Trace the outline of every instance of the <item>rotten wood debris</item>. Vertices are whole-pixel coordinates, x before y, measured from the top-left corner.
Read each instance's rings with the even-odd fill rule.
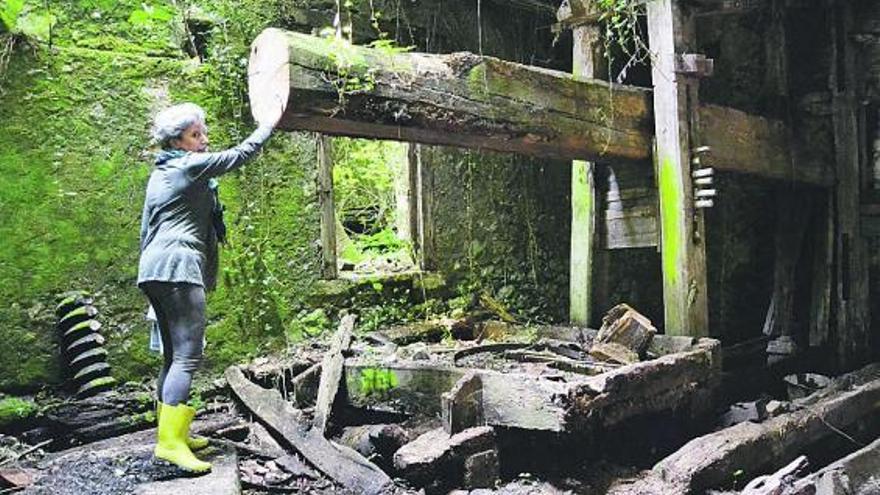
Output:
[[[880,411],[880,365],[873,364],[855,372],[836,378],[827,386],[806,397],[791,401],[792,410],[761,422],[745,422],[693,439],[678,450],[660,461],[636,483],[622,483],[610,490],[611,494],[633,493],[633,489],[659,494],[696,494],[731,488],[733,472],[746,479],[755,478],[752,494],[808,494],[869,493],[878,486],[878,459],[877,442],[834,463],[802,480],[794,481],[802,462],[798,459],[803,454],[820,462],[834,459],[836,452],[850,452],[880,435],[880,424],[875,420]],[[846,482],[847,491],[837,487]],[[757,485],[765,486],[766,490],[758,490]]]
[[[317,397],[305,398],[305,403],[316,403],[314,411],[294,408],[300,401],[287,385],[273,379],[265,363],[253,371],[232,367],[226,373],[231,391],[258,420],[302,457],[305,462],[339,485],[378,493],[392,486],[389,475],[404,479],[409,486],[426,489],[426,493],[443,493],[454,488],[493,487],[500,475],[500,448],[496,443],[495,430],[583,435],[624,424],[629,418],[665,411],[696,418],[706,413],[719,382],[718,343],[710,339],[658,336],[648,320],[627,306],[608,318],[600,342],[596,331],[564,327],[548,327],[537,331],[533,344],[513,342],[437,344],[429,348],[420,342],[398,347],[389,337],[369,338],[381,346],[352,345],[353,318],[344,319],[322,359],[320,379],[309,364],[297,360],[298,376],[280,367],[275,372],[289,382],[300,380],[303,389],[314,390]],[[363,411],[362,415],[391,414],[425,426],[441,417],[440,426],[425,430],[418,426],[414,434],[396,424],[352,424],[352,411]],[[636,362],[626,365],[597,361],[589,353],[594,344],[616,344],[634,354]],[[275,465],[262,464],[248,477],[276,479]],[[409,343],[412,336],[398,327],[392,334]],[[502,335],[513,336],[518,330],[506,322]],[[486,369],[489,361],[506,362],[506,368]],[[325,438],[325,432],[342,433],[337,443]],[[251,375],[274,389],[266,389],[248,380]],[[576,372],[578,365],[591,367],[589,372]],[[415,332],[430,340],[431,332]],[[413,354],[410,348],[424,349]]]

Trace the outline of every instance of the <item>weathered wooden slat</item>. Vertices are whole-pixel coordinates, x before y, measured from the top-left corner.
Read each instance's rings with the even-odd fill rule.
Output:
[[[808,191],[798,189],[793,190],[783,186],[783,190],[777,190],[778,200],[775,240],[774,281],[770,305],[766,315],[763,331],[765,335],[777,336],[782,335],[791,336],[794,317],[794,302],[797,263],[804,244],[804,237],[811,215],[812,198]]]
[[[811,275],[812,280],[810,298],[809,346],[818,347],[828,343],[830,332],[832,281],[834,242],[835,235],[834,231],[833,194],[831,190],[823,192],[818,206],[813,228],[814,243]]]
[[[257,119],[286,105],[279,127],[289,130],[311,130],[327,134],[409,141],[515,153],[564,160],[576,159],[607,162],[622,161],[646,161],[651,158],[652,127],[651,91],[584,78],[557,71],[518,64],[463,52],[446,55],[415,53],[394,54],[297,33],[268,28],[253,43],[249,71],[251,107]],[[789,173],[791,160],[743,163],[736,154],[764,159],[779,156],[778,123],[743,113],[709,107],[706,115],[734,118],[740,136],[748,136],[732,150],[719,150],[715,159],[719,168],[815,183],[824,164],[818,161],[800,164]],[[704,133],[707,142],[728,146],[728,126],[711,119]],[[349,84],[340,99],[340,85]]]
[[[607,167],[607,192],[605,196],[605,220],[602,231],[605,249],[619,249],[657,246],[659,237],[658,198],[653,174],[645,170],[643,164],[633,163],[631,164],[617,164]]]
[[[313,423],[314,429],[323,434],[332,411],[332,407],[338,391],[343,372],[344,357],[343,352],[347,350],[351,343],[355,320],[355,315],[346,315],[342,319],[331,343],[330,348],[325,355],[322,364],[320,381]]]
[[[304,425],[301,414],[282,398],[279,392],[263,388],[249,381],[239,369],[233,366],[226,370],[225,376],[233,392],[267,427],[279,434],[320,471],[345,487],[357,493],[376,494],[386,493],[393,484],[390,478],[380,469],[358,454],[347,449],[343,450],[323,437],[323,433]]]
[[[336,236],[336,219],[333,189],[333,155],[331,138],[324,136],[319,136],[317,142],[318,172],[318,202],[321,213],[321,221],[320,226],[322,254],[322,274],[325,279],[335,279],[337,275]]]
[[[869,326],[870,322],[868,274],[869,270],[865,239],[861,234],[860,209],[861,194],[859,133],[857,113],[860,97],[855,90],[858,85],[855,60],[857,48],[852,41],[853,21],[852,5],[848,2],[837,2],[831,10],[830,26],[833,34],[831,74],[829,79],[832,96],[835,159],[837,180],[835,195],[835,284],[832,295],[836,317],[836,343],[837,365],[844,370],[862,363],[869,358],[871,348]]]
[[[416,163],[417,177],[417,188],[419,192],[418,205],[418,262],[422,270],[433,270],[437,265],[433,208],[434,196],[434,176],[432,164],[430,147],[426,147],[413,143],[409,147],[413,151],[412,156]],[[425,154],[429,155],[426,160]]]

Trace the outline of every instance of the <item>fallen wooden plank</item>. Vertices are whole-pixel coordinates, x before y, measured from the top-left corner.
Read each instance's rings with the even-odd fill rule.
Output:
[[[781,493],[783,489],[803,471],[807,468],[809,464],[806,456],[802,455],[776,472],[770,475],[766,475],[756,478],[747,484],[741,495],[766,495],[774,493]]]
[[[269,28],[253,41],[249,69],[249,90],[252,110],[257,121],[284,108],[280,128],[288,130],[308,130],[334,135],[399,140],[523,154],[561,160],[579,159],[605,162],[636,161],[650,163],[653,134],[652,92],[646,89],[610,84],[565,73],[462,52],[446,55],[419,53],[396,53],[349,45],[343,42]],[[784,126],[779,122],[720,107],[706,106],[698,111],[706,121],[701,133],[716,153],[707,159],[718,169],[825,185],[829,184],[821,150],[803,154],[815,158],[793,167]]]
[[[337,394],[343,371],[344,352],[348,349],[351,343],[355,320],[355,315],[347,315],[342,318],[330,347],[323,360],[319,387],[313,422],[313,427],[319,432],[323,434],[332,411],[332,406]]]
[[[824,495],[863,494],[880,493],[880,438],[870,444],[804,478],[793,483],[792,487],[782,493],[784,495],[810,495],[818,493]],[[832,486],[841,487],[841,491],[833,491],[826,489]]]
[[[323,433],[313,429],[304,429],[301,413],[285,401],[277,391],[265,389],[249,381],[239,369],[233,366],[226,370],[225,375],[232,391],[253,414],[270,429],[280,435],[320,471],[346,488],[363,494],[382,494],[392,486],[392,480],[377,467],[358,454],[339,449],[323,437]]]
[[[659,462],[653,469],[663,479],[679,487],[682,493],[701,493],[705,490],[721,486],[730,481],[730,474],[740,469],[747,476],[754,476],[782,467],[812,446],[819,446],[864,423],[873,423],[873,429],[877,429],[875,418],[880,411],[880,380],[874,380],[847,391],[834,386],[820,395],[821,400],[801,402],[802,409],[770,419],[762,423],[745,422],[693,440],[677,451]]]

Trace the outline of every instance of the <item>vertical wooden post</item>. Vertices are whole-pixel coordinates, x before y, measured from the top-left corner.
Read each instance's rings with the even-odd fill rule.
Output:
[[[776,204],[776,225],[774,235],[775,252],[774,261],[774,287],[764,324],[763,334],[773,336],[781,336],[785,347],[772,344],[767,348],[791,350],[796,349],[795,341],[791,338],[794,320],[794,302],[797,264],[811,217],[812,193],[794,183],[783,183],[775,186]],[[765,40],[765,75],[764,80],[765,92],[772,95],[771,103],[775,115],[783,117],[786,123],[790,123],[788,103],[788,62],[787,57],[785,0],[770,0],[771,21]]]
[[[594,174],[595,165],[591,162],[575,160],[572,164],[571,189],[571,208],[572,212],[570,250],[570,306],[569,319],[572,324],[585,326],[589,324],[592,314],[592,275],[594,255],[596,251],[595,239],[596,205],[596,192]],[[597,24],[582,26],[573,28],[573,75],[598,79],[599,65],[597,61],[601,56],[599,52],[599,28]]]
[[[832,191],[823,192],[816,214],[814,245],[810,305],[809,346],[814,347],[822,347],[829,341],[829,326],[831,319],[831,308],[834,240],[835,236]]]
[[[319,134],[317,142],[318,174],[318,201],[321,214],[321,223],[320,227],[322,252],[322,277],[326,279],[337,278],[336,238],[336,220],[333,193],[333,154],[331,138]]]
[[[693,49],[695,36],[692,16],[680,0],[650,0],[647,4],[649,47],[652,54],[652,72],[656,145],[656,158],[660,201],[662,270],[664,291],[664,326],[666,334],[698,336],[708,335],[708,309],[703,214],[695,209],[691,173],[691,150],[699,143],[694,131],[700,127],[696,121],[699,83],[697,78],[676,71],[679,56]]]
[[[406,143],[406,164],[404,172],[405,176],[407,193],[406,196],[405,218],[404,222],[406,235],[405,239],[410,242],[416,255],[421,252],[419,229],[419,199],[420,195],[419,186],[418,152],[416,143]]]
[[[416,188],[418,192],[417,207],[417,238],[419,265],[422,270],[430,270],[436,268],[436,263],[434,239],[433,202],[434,179],[431,164],[430,153],[428,160],[424,159],[423,153],[424,147],[419,144],[410,144],[410,161],[415,167]]]
[[[855,367],[865,361],[871,352],[868,328],[869,316],[868,293],[868,260],[865,241],[861,234],[860,217],[861,183],[860,176],[860,149],[857,108],[858,100],[855,66],[855,48],[851,40],[852,22],[851,4],[846,1],[838,0],[833,3],[832,23],[833,61],[829,84],[832,94],[834,136],[837,167],[837,179],[835,199],[836,223],[835,245],[836,261],[836,282],[832,296],[836,310],[836,330],[837,366],[842,369]]]

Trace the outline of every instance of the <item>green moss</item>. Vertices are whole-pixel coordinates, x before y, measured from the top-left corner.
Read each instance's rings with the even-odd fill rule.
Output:
[[[16,397],[9,397],[11,398],[0,399],[0,431],[12,424],[27,418],[34,416],[39,412],[39,408],[33,401],[21,399]]]
[[[658,181],[660,194],[662,231],[661,229],[663,250],[661,254],[665,284],[677,285],[680,278],[679,270],[682,265],[680,258],[682,251],[681,240],[683,236],[682,214],[683,190],[673,160],[668,157],[661,157],[661,162]]]
[[[365,396],[374,395],[385,395],[392,389],[399,385],[399,381],[394,371],[389,369],[377,368],[365,368],[360,371],[360,393]]]

